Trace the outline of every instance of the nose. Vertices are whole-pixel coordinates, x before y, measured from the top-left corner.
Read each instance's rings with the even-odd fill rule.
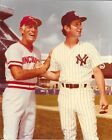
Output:
[[[34,31],[35,31],[35,27],[32,27],[31,30]]]
[[[81,29],[82,29],[82,24],[79,24],[77,27]]]
[[[33,26],[29,28],[31,29],[29,30],[33,31],[37,31],[38,30],[37,26]]]
[[[78,28],[81,30],[82,30],[82,26],[81,24]]]
[[[73,28],[82,29],[82,25],[80,24],[76,25],[77,26],[73,25],[72,24]]]

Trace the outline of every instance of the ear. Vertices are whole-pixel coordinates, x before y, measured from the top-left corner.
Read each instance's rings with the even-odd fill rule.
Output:
[[[19,29],[21,34],[23,34],[24,30],[20,27],[20,29]]]
[[[22,34],[24,33],[25,28],[24,24],[21,28],[20,26],[20,29],[19,29]]]
[[[70,27],[66,25],[65,24],[64,29],[67,33],[68,32],[70,31]]]

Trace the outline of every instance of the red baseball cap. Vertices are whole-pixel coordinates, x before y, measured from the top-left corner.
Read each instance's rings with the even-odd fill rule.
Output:
[[[23,18],[20,23],[20,27],[22,27],[24,25],[36,25],[37,27],[41,25],[42,23],[43,22],[39,19],[31,16],[27,16],[23,17]]]
[[[80,17],[77,15],[76,15],[75,11],[70,11],[68,12],[62,17],[61,22],[62,26],[67,25],[69,25],[73,20],[77,20],[78,19],[82,22],[86,20],[88,18],[84,17]]]

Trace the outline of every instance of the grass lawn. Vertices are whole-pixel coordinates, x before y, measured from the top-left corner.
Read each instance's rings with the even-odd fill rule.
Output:
[[[37,103],[38,105],[42,105],[53,106],[57,106],[58,105],[57,102],[58,95],[48,95],[50,94],[46,95],[39,95],[39,93],[36,97]],[[109,104],[112,104],[112,96],[111,95],[107,95],[107,97]],[[100,99],[99,95],[96,95],[95,98],[95,103],[96,105],[99,104],[99,97]]]
[[[63,139],[63,136],[60,125],[59,113],[57,112],[45,111],[41,110],[37,110],[37,115],[36,126],[34,136],[35,139],[46,139],[50,140],[50,139],[54,140]],[[100,140],[112,140],[112,119],[97,118],[99,119],[97,119],[98,125],[98,133]],[[81,129],[79,123],[77,119],[77,140],[83,140]]]
[[[34,138],[49,139],[62,139],[63,137],[62,132],[60,126],[59,114],[58,112],[54,112],[39,110],[37,110],[37,125],[35,130],[37,130],[38,132],[35,131]],[[112,140],[112,119],[98,118],[97,117],[98,125],[98,133],[100,140]],[[39,105],[56,106],[57,106],[57,95],[37,95],[37,102]],[[80,126],[78,120],[77,121],[78,132],[77,138],[78,140],[82,140],[82,134]],[[96,105],[99,104],[99,98],[101,98],[97,95],[96,97],[95,95],[95,103]],[[112,96],[108,95],[107,96],[107,97],[109,104],[112,104]],[[40,123],[40,129],[38,129],[39,125]],[[40,133],[38,130],[41,130]],[[52,129],[53,131],[50,130]],[[41,118],[40,116],[41,114]],[[46,121],[43,121],[44,120]]]
[[[57,105],[57,100],[58,96],[56,95],[49,95],[51,94],[43,95],[38,95],[40,94],[36,95],[36,100],[38,105],[42,105],[51,106],[57,106],[58,104]]]
[[[34,135],[34,139],[39,139],[43,140],[45,139],[50,140],[50,139],[54,140],[63,139],[63,136],[60,125],[59,113],[57,112],[47,111],[38,109],[37,111],[36,122]],[[98,124],[98,133],[100,140],[112,140],[112,119],[97,118]],[[42,105],[53,106],[57,106],[57,95],[36,95],[37,100],[37,104]],[[2,138],[3,122],[2,118],[1,103],[0,105],[0,139]],[[77,134],[78,132],[77,139],[79,140],[83,140],[82,135],[82,134],[78,120],[77,121],[77,128],[78,126]],[[107,96],[109,103],[111,103],[112,105],[112,96]],[[99,96],[96,96],[96,101],[95,99],[96,104],[98,104]]]

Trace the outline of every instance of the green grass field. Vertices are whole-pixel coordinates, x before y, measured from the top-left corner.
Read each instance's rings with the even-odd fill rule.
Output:
[[[45,139],[50,140],[50,139],[54,140],[63,139],[63,135],[61,129],[60,123],[59,114],[58,112],[54,112],[41,110],[37,110],[37,115],[36,126],[34,136],[35,139],[40,139],[44,140]],[[107,119],[99,118],[97,119],[98,129],[98,135],[100,139],[101,140],[112,140],[112,119]],[[79,123],[77,119],[77,140],[83,140],[81,129]]]
[[[50,139],[55,140],[63,139],[63,135],[61,129],[59,116],[59,112],[51,111],[47,111],[39,109],[37,109],[36,123],[35,126],[34,139],[45,140],[45,139],[50,140]],[[98,124],[98,133],[100,140],[112,140],[112,119],[97,118]],[[36,100],[38,105],[53,106],[57,106],[57,95],[36,95]],[[2,118],[1,103],[0,106],[0,139],[2,139],[3,134],[3,122]],[[77,140],[83,140],[81,129],[79,123],[77,119],[77,131],[78,135],[77,136]],[[111,103],[112,105],[112,96],[107,96],[109,103]],[[95,101],[97,105],[99,101],[99,96],[96,96],[96,100]]]
[[[38,95],[40,94],[36,95],[36,100],[38,105],[42,105],[51,106],[57,106],[58,104],[57,105],[57,100],[58,96],[56,95],[49,95],[51,94],[43,95]]]
[[[45,139],[45,138],[48,139],[63,139],[63,135],[61,129],[60,123],[59,114],[58,112],[45,111],[38,109],[37,112],[37,120],[36,127],[34,135],[34,138]],[[98,118],[97,117],[98,127],[98,133],[100,140],[112,140],[112,119]],[[58,96],[56,95],[38,95],[36,96],[37,100],[37,104],[39,105],[50,106],[57,106],[57,100]],[[77,130],[78,135],[77,136],[77,140],[83,140],[81,129],[79,123],[78,119],[77,121],[77,125],[78,131]],[[95,95],[95,103],[96,105],[99,104],[99,98],[101,98],[97,95],[96,97]],[[107,95],[107,97],[109,104],[112,104],[112,96]],[[41,131],[38,131],[39,130]]]
[[[36,97],[37,103],[38,105],[42,105],[53,106],[57,106],[58,105],[57,102],[58,95],[48,95],[50,94],[44,95],[39,95],[39,93]],[[99,104],[99,97],[100,99],[99,95],[96,95],[95,98],[95,103],[96,105]],[[107,96],[107,97],[109,104],[112,104],[112,96],[108,95]]]

